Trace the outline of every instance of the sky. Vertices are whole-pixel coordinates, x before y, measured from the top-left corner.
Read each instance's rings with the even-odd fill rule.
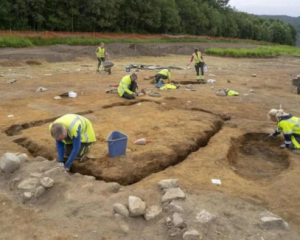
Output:
[[[234,7],[239,11],[245,12],[247,13],[261,15],[285,15],[295,17],[299,17],[300,15],[300,0],[230,0],[228,4],[232,6],[230,7]]]

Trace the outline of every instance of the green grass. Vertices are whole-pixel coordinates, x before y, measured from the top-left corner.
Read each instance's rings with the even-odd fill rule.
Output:
[[[96,38],[78,37],[56,38],[51,38],[47,39],[43,38],[16,37],[15,37],[0,37],[0,48],[9,47],[21,48],[22,47],[44,46],[57,44],[80,45],[96,45],[101,42],[108,43],[116,42],[135,43],[168,43],[175,42],[186,43],[190,42],[197,43],[207,43],[211,42],[228,43],[241,43],[264,44],[266,43],[254,42],[256,41],[243,40],[215,38],[209,39],[201,38],[203,39],[189,38],[178,39],[174,38],[152,39],[104,39]]]
[[[238,49],[230,48],[214,48],[208,49],[204,52],[209,55],[214,55],[228,57],[243,58],[241,57],[254,58],[263,58],[276,57],[281,55],[292,56],[300,57],[300,48],[288,46],[275,45],[273,46],[261,46],[254,48],[248,49],[242,48]]]
[[[191,42],[196,43],[229,43],[252,44],[260,45],[255,48],[214,48],[208,49],[204,52],[209,55],[213,55],[239,58],[243,57],[252,58],[259,58],[276,57],[282,55],[295,56],[300,57],[300,48],[293,47],[289,46],[279,45],[275,45],[270,43],[253,41],[251,40],[223,39],[225,38],[210,38],[208,39],[204,38],[200,39],[190,38],[178,39],[174,38],[152,39],[102,39],[96,38],[78,37],[56,38],[51,38],[47,39],[43,38],[15,37],[0,37],[0,48],[9,47],[17,48],[52,45],[58,44],[79,45],[97,45],[101,42],[108,43],[118,42],[131,43],[173,43],[171,42],[187,43]]]

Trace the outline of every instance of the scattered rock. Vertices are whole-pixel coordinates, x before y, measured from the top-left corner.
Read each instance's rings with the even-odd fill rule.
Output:
[[[250,88],[249,92],[255,92],[255,90],[251,89]]]
[[[128,204],[130,213],[130,216],[140,216],[144,214],[146,209],[146,204],[140,198],[133,196],[129,196]]]
[[[0,74],[0,77],[4,77],[4,74]]]
[[[221,114],[219,115],[222,120],[227,121],[231,120],[231,116],[226,114]]]
[[[112,183],[107,183],[106,186],[108,191],[113,193],[117,193],[121,187],[121,186],[120,184],[115,182],[110,182]]]
[[[59,96],[55,96],[54,99],[56,100],[58,100],[63,99]]]
[[[178,187],[178,179],[164,179],[166,180],[161,180],[158,184],[161,189],[165,189],[176,188]]]
[[[23,153],[18,155],[17,156],[21,162],[29,162],[30,160],[28,156],[26,155],[28,154]]]
[[[186,232],[183,234],[183,240],[197,240],[201,239],[199,232],[195,230],[191,230]]]
[[[30,176],[32,177],[41,178],[42,176],[42,174],[40,173],[31,173]]]
[[[32,197],[32,193],[30,192],[24,192],[22,198],[23,196],[23,202],[30,200]]]
[[[93,176],[85,175],[82,177],[88,180],[95,180],[97,179]]]
[[[54,175],[59,172],[60,172],[62,168],[60,167],[56,167],[54,168],[53,168],[45,172],[45,175]]]
[[[254,77],[258,76],[255,74],[250,75],[253,77]]]
[[[0,164],[0,168],[6,173],[11,173],[18,169],[20,166],[20,160],[15,154],[11,153],[5,153],[2,157]]]
[[[183,227],[184,225],[184,221],[180,213],[174,213],[173,215],[172,222],[175,227]]]
[[[48,188],[49,188],[53,187],[54,183],[54,180],[48,177],[45,177],[40,180],[41,185],[47,189]]]
[[[38,155],[35,159],[34,157],[34,161],[50,161],[45,158],[40,156],[39,156]]]
[[[26,75],[26,79],[32,79],[32,76],[28,75]]]
[[[42,87],[38,87],[36,90],[36,92],[44,92],[48,90],[47,88]]]
[[[123,217],[119,214],[116,213],[115,216],[118,224],[122,231],[127,234],[129,231],[129,227],[127,223],[125,221],[124,223]]]
[[[289,224],[281,218],[278,216],[268,211],[265,211],[261,213],[261,222],[260,224],[261,228],[266,229],[273,229],[280,228],[289,229]]]
[[[184,212],[184,209],[180,206],[176,204],[173,202],[172,201],[169,205],[169,209],[171,212],[175,212],[182,213]]]
[[[146,220],[147,221],[151,220],[155,218],[159,215],[161,214],[162,210],[162,208],[160,206],[154,205],[152,206],[151,206],[147,208],[145,213],[144,216],[144,217]]]
[[[197,214],[196,219],[197,222],[203,223],[207,223],[215,219],[216,217],[216,216],[212,214],[205,210],[202,210],[201,212]]]
[[[31,65],[41,65],[43,64],[37,61],[32,60],[28,60],[27,62],[26,60],[26,64]]]
[[[11,80],[6,80],[8,81],[6,82],[11,84],[16,82],[18,80],[14,79],[9,79]]]
[[[34,198],[38,198],[42,196],[45,192],[46,191],[44,187],[40,186],[36,189],[35,194],[34,196],[36,197]]]
[[[28,178],[30,179],[23,180],[18,186],[19,189],[26,190],[32,190],[30,189],[36,188],[37,185],[39,181],[39,179],[35,178]]]
[[[161,201],[164,203],[165,202],[171,201],[177,199],[185,199],[185,195],[183,191],[178,187],[179,188],[171,188],[166,191],[166,192],[163,196]]]
[[[115,203],[117,204],[114,204],[113,208],[115,212],[116,213],[117,213],[124,217],[129,217],[129,212],[128,208],[124,205],[119,203]]]

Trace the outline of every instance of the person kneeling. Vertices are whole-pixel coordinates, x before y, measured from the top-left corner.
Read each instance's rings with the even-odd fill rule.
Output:
[[[118,92],[119,96],[129,100],[131,99],[135,99],[135,96],[139,96],[137,83],[136,81],[138,78],[137,74],[133,73],[130,75],[126,75],[128,76],[123,77],[118,87]]]

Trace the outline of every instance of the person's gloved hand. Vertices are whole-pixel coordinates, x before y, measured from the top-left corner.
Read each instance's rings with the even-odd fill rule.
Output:
[[[274,139],[274,137],[275,137],[273,133],[271,134],[266,138],[270,139]]]
[[[286,148],[286,144],[281,144],[280,147],[282,149]]]

